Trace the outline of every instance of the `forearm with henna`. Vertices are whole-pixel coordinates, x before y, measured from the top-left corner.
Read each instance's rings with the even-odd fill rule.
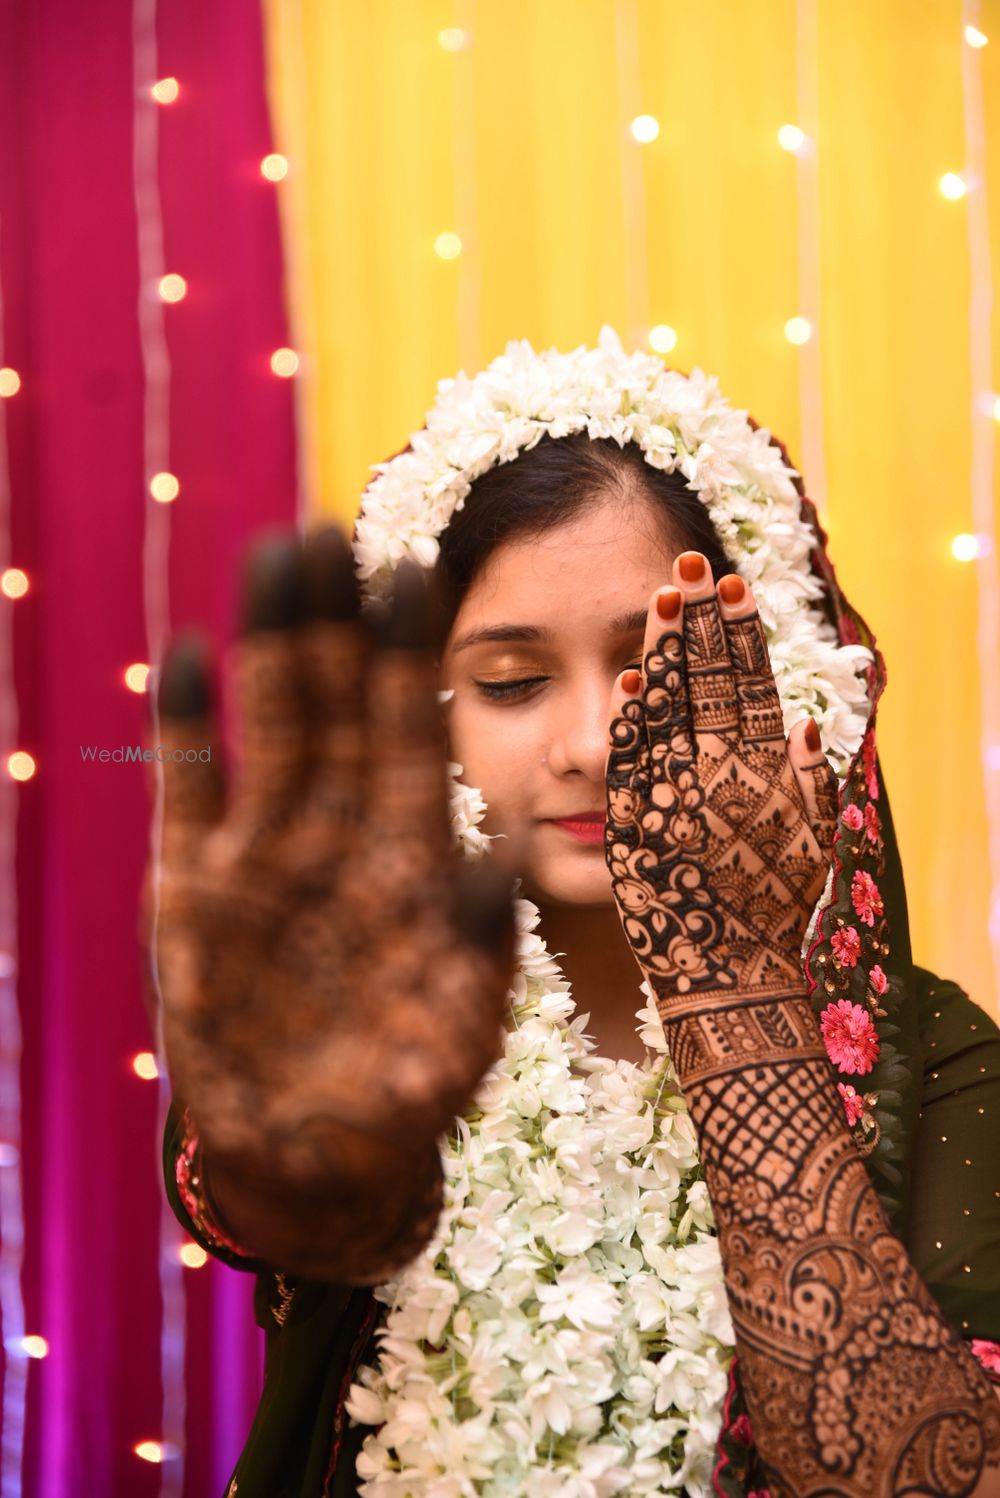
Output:
[[[836,817],[836,778],[804,733],[787,745],[761,623],[697,587],[687,591],[673,627],[648,632],[643,681],[614,719],[608,770],[608,861],[626,934],[651,987],[696,1130],[717,1226],[742,1378],[757,1443],[774,1498],[822,1493],[864,1498],[911,1493],[939,1495],[994,1494],[1000,1463],[1000,1405],[980,1368],[943,1316],[890,1226],[846,1124],[818,1024],[806,996],[800,953],[808,916],[823,887]]]

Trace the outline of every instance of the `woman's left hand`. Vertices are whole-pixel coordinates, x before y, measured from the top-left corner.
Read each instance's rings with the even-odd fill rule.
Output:
[[[786,741],[781,708],[761,623],[749,588],[733,573],[714,585],[706,559],[698,552],[685,552],[673,563],[673,586],[659,588],[649,604],[642,672],[626,671],[616,680],[607,775],[606,857],[625,934],[658,1002],[661,1017],[709,1009],[737,997],[777,998],[804,993],[801,950],[807,925],[830,866],[837,813],[837,777],[821,752],[818,730],[810,718],[795,725]]]

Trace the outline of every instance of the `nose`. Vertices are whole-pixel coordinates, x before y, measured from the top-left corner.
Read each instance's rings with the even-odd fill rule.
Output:
[[[582,788],[587,781],[593,798],[593,788],[604,785],[610,732],[609,700],[612,683],[600,672],[591,672],[553,699],[549,741],[548,765],[552,773],[558,777],[578,777]]]

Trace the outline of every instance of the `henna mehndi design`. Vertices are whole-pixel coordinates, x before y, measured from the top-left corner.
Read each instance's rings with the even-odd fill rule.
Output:
[[[218,770],[167,759],[157,953],[164,1008],[164,1038],[173,1089],[189,1110],[223,1237],[246,1253],[292,1273],[359,1284],[377,1283],[410,1260],[433,1234],[443,1195],[438,1135],[463,1108],[500,1050],[514,939],[510,880],[492,865],[471,866],[454,856],[449,835],[446,747],[430,638],[430,600],[422,572],[409,563],[398,570],[393,608],[380,633],[361,615],[348,540],[333,526],[303,548],[294,540],[258,553],[236,663],[245,754],[227,804]],[[203,671],[190,646],[178,645],[167,661],[160,690],[161,743],[179,748],[217,740]],[[314,581],[306,617],[299,612],[304,576]]]
[[[696,1129],[718,1230],[745,1394],[772,1495],[973,1494],[988,1467],[1000,1466],[1000,1405],[980,1368],[945,1319],[891,1229],[844,1117],[820,1028],[807,996],[800,951],[808,920],[825,882],[838,817],[836,778],[825,762],[793,767],[758,615],[732,619],[702,587],[688,588],[681,623],[648,631],[642,688],[623,703],[611,726],[606,855],[625,933],[653,992]]]

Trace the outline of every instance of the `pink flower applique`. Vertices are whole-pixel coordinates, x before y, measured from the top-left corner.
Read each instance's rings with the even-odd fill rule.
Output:
[[[879,814],[873,802],[867,802],[864,807],[863,818],[866,836],[872,844],[877,844],[881,838],[881,822]]]
[[[842,998],[835,1003],[830,1003],[820,1016],[822,1034],[830,1058],[840,1070],[852,1074],[862,1074],[870,1071],[879,1053],[879,1044],[871,1016],[864,1007]]]
[[[971,1350],[986,1370],[1000,1375],[1000,1344],[992,1341],[981,1339],[971,1339]]]
[[[879,796],[879,788],[876,767],[876,748],[874,734],[869,732],[865,738],[862,745],[863,765],[868,793],[873,800],[877,800]]]
[[[855,804],[850,804],[843,810],[843,821],[846,827],[852,831],[859,831],[865,822],[861,810]]]
[[[882,898],[877,886],[872,878],[867,872],[859,870],[853,876],[851,888],[852,903],[860,920],[869,926],[873,926],[875,917],[883,915],[884,909]]]
[[[875,964],[871,969],[869,975],[869,980],[872,988],[876,995],[881,996],[885,994],[888,986],[888,980],[884,972],[879,964]]]
[[[837,1087],[843,1102],[848,1125],[853,1126],[861,1117],[863,1110],[863,1100],[852,1085],[838,1082]]]
[[[842,965],[852,968],[856,965],[861,949],[860,937],[856,929],[852,927],[846,927],[836,932],[831,939],[831,944],[834,954]]]

